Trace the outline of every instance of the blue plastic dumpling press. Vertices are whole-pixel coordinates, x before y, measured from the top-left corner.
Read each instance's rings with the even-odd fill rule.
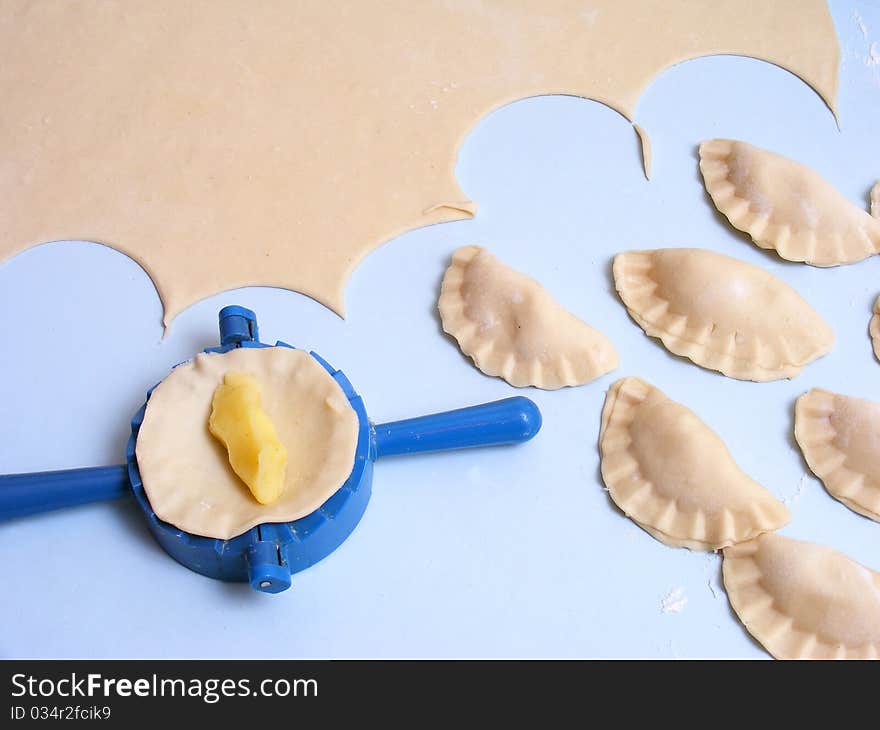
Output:
[[[526,397],[514,397],[476,406],[380,425],[370,424],[363,401],[344,374],[312,351],[313,356],[343,389],[360,422],[353,470],[344,485],[316,511],[290,523],[264,523],[228,540],[192,535],[160,520],[150,507],[139,473],[134,447],[146,410],[147,402],[134,415],[126,451],[126,465],[0,476],[0,520],[133,494],[146,519],[150,531],[162,547],[181,564],[201,574],[225,581],[248,582],[256,590],[274,594],[290,587],[292,573],[303,570],[330,554],[346,539],[359,522],[370,499],[374,460],[381,457],[528,441],[541,429],[541,415],[536,405]],[[240,306],[227,306],[219,312],[220,346],[205,351],[222,353],[238,347],[270,347],[260,342],[255,313]],[[280,340],[275,346],[292,347]]]

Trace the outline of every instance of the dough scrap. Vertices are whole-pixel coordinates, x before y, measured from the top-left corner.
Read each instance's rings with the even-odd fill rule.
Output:
[[[874,305],[874,313],[870,322],[869,329],[872,340],[874,352],[878,360],[880,360],[880,298],[879,296]]]
[[[358,435],[358,419],[343,391],[322,366],[306,352],[283,347],[233,349],[224,354],[204,353],[177,367],[152,391],[137,441],[136,456],[144,490],[158,518],[192,534],[228,540],[263,522],[289,522],[313,512],[335,493],[352,472]],[[246,372],[260,383],[263,405],[288,453],[284,492],[277,501],[265,506],[254,500],[232,469],[224,447],[209,433],[208,424],[214,392],[229,371]]]
[[[880,522],[880,403],[834,393],[815,387],[797,399],[795,414],[795,437],[812,472],[820,478],[831,495],[856,512]]]
[[[827,547],[774,534],[764,534],[753,540],[725,548],[722,570],[724,584],[731,606],[749,633],[775,657],[781,659],[867,659],[880,657],[880,574]]]
[[[467,202],[455,179],[456,150],[478,119],[509,102],[542,94],[569,94],[598,100],[632,120],[639,96],[660,71],[688,59],[720,53],[757,57],[786,69],[812,86],[833,110],[836,102],[839,46],[826,0],[690,0],[671,4],[665,0],[377,0],[340,4],[319,0],[152,0],[143,3],[126,0],[4,0],[0,7],[0,261],[41,242],[78,238],[111,245],[139,262],[157,286],[167,324],[189,304],[219,291],[250,284],[299,290],[342,314],[345,282],[358,263],[376,246],[415,227],[468,217]]]
[[[463,353],[471,357],[478,368],[487,375],[499,376],[516,387],[535,386],[546,389],[555,389],[587,383],[618,367],[619,359],[613,344],[602,334],[568,312],[536,281],[506,266],[485,249],[477,246],[465,246],[456,251],[443,279],[438,306],[444,330],[456,338]]]
[[[600,436],[601,473],[612,499],[623,512],[655,538],[668,545],[696,550],[714,550],[755,537],[759,533],[777,529],[789,521],[790,515],[785,506],[738,467],[721,439],[688,408],[670,399],[658,389],[635,377],[628,377],[615,382],[608,391],[603,409]]]
[[[652,166],[652,149],[650,139],[642,126],[638,124],[633,124],[634,128],[638,137],[642,154],[643,171],[646,179],[650,181]]]
[[[630,315],[649,336],[658,337],[672,353],[687,357],[698,365],[741,380],[767,381],[794,377],[810,362],[830,351],[834,342],[834,332],[794,289],[761,268],[727,256],[703,249],[675,248],[620,253],[614,258],[613,271],[616,288]]]
[[[700,144],[700,168],[706,188],[715,205],[734,227],[749,234],[756,245],[765,249],[775,249],[782,258],[823,267],[854,263],[880,252],[880,221],[845,197],[816,172],[793,160],[737,140],[716,139]]]

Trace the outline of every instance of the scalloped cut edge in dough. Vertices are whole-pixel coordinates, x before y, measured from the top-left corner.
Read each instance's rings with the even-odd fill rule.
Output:
[[[671,353],[686,357],[698,365],[737,379],[763,382],[795,377],[810,362],[830,352],[836,339],[831,328],[793,288],[760,267],[709,250],[690,248],[661,249],[623,252],[616,255],[613,264],[615,286],[631,317],[649,336],[658,338]],[[664,286],[652,277],[658,264],[663,265],[672,280],[667,284],[671,289],[690,277],[693,287],[681,295],[677,306],[689,306],[692,311],[681,311],[656,293]],[[721,316],[712,316],[712,305],[727,308],[726,317],[743,312],[742,321],[725,325],[718,322]],[[769,333],[774,341],[768,341],[767,323],[775,316],[778,323],[776,330]],[[738,301],[759,309],[751,313],[733,305]],[[703,282],[714,279],[718,284],[708,287]]]
[[[830,495],[854,511],[880,523],[880,403],[814,388],[797,399],[795,413],[795,437],[811,470],[823,483]],[[874,473],[866,473],[866,463],[874,466]],[[871,439],[876,447],[871,451]],[[853,454],[856,449],[863,452]]]
[[[686,547],[693,550],[716,550],[739,541],[748,540],[763,532],[780,528],[789,521],[790,515],[786,507],[738,467],[720,437],[688,408],[669,398],[657,388],[635,377],[627,377],[615,382],[608,391],[602,413],[600,436],[601,473],[611,498],[624,513],[655,538],[672,547]],[[643,472],[669,466],[674,461],[676,472],[666,484],[658,486],[656,475],[653,482]],[[708,484],[713,475],[712,489],[727,491],[700,494],[700,486],[684,491],[681,486],[690,480],[699,485]],[[646,468],[631,451],[634,447],[648,451],[654,463]],[[642,408],[653,408],[641,425],[641,434],[634,434],[632,430]],[[703,505],[685,512],[688,501],[704,500]],[[672,491],[672,482],[677,482],[679,492],[676,496],[662,493]]]
[[[728,220],[732,226],[748,234],[758,247],[775,250],[784,259],[824,267],[855,263],[880,252],[880,222],[844,196],[816,172],[796,161],[738,140],[714,139],[702,143],[699,148],[701,170],[705,187],[715,206]]]
[[[723,581],[731,606],[746,629],[772,656],[781,659],[876,659],[880,654],[880,574],[825,546],[768,533],[750,541],[724,548],[722,569]]]
[[[533,386],[549,390],[585,384],[617,368],[619,363],[618,353],[608,338],[567,311],[537,282],[505,265],[485,249],[477,246],[465,246],[456,250],[443,279],[438,305],[444,331],[456,339],[462,352],[472,358],[477,368],[487,375],[501,377],[515,387]]]
[[[735,53],[773,64],[809,83],[836,115],[840,48],[826,0],[687,0],[380,0],[259,0],[102,0],[98,1],[4,0],[0,4],[1,262],[34,244],[82,238],[112,246],[139,263],[155,283],[168,325],[181,310],[206,297],[241,286],[272,286],[296,290],[344,314],[345,285],[360,261],[382,244],[416,227],[471,217],[454,170],[463,141],[493,110],[538,95],[563,94],[591,99],[578,113],[602,103],[631,121],[648,86],[674,65],[711,55]]]

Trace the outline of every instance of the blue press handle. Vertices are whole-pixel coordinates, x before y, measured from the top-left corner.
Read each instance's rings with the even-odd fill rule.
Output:
[[[480,405],[374,426],[377,458],[398,455],[513,443],[527,441],[536,435],[541,428],[542,420],[540,412],[535,403],[527,398],[519,396]]]
[[[49,511],[94,502],[118,498],[130,493],[127,466],[121,465],[0,476],[0,520]]]

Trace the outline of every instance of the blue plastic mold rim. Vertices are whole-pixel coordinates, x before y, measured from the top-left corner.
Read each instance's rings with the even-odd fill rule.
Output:
[[[371,428],[363,401],[344,374],[315,353],[309,353],[341,387],[358,417],[359,429],[353,469],[347,481],[319,509],[304,517],[288,523],[264,523],[228,540],[193,535],[159,519],[151,507],[144,490],[135,454],[137,438],[153,388],[147,393],[147,399],[131,420],[131,435],[126,446],[126,461],[132,491],[146,518],[149,530],[163,549],[184,566],[205,576],[226,581],[249,582],[252,588],[267,593],[279,593],[291,585],[291,574],[306,569],[331,553],[351,534],[365,512],[371,493],[372,472],[375,456]],[[242,307],[230,306],[220,311],[221,346],[204,349],[206,353],[224,353],[238,347],[262,348],[273,346],[259,342],[255,313]],[[279,340],[274,346],[297,349]]]

